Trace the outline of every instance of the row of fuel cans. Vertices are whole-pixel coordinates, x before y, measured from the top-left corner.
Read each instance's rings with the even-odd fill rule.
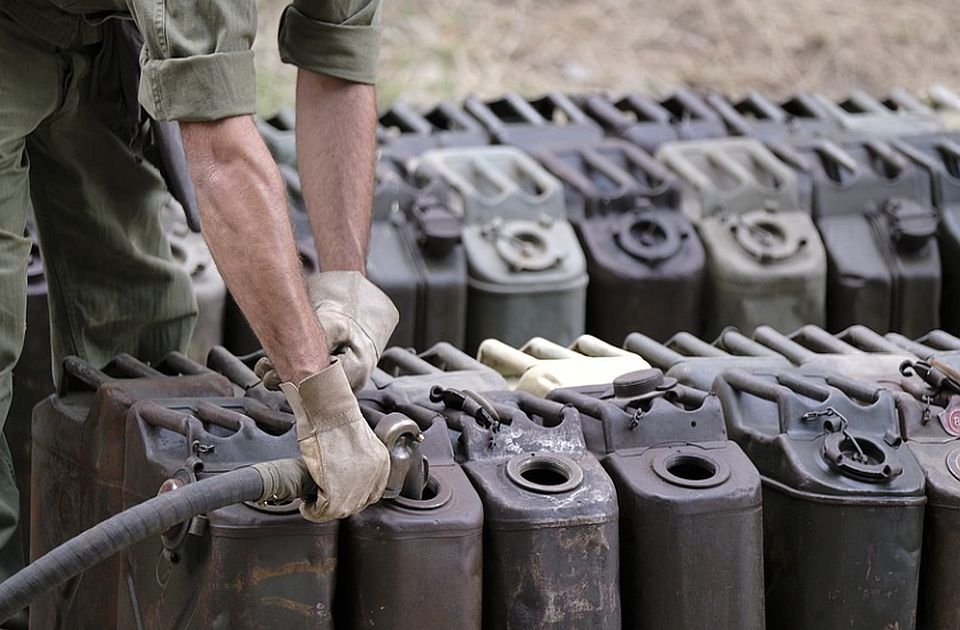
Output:
[[[196,518],[103,563],[36,602],[30,610],[31,628],[543,628],[798,629],[954,629],[960,626],[960,592],[953,585],[960,547],[960,339],[938,330],[916,339],[854,325],[835,335],[811,324],[786,335],[763,326],[748,336],[728,327],[712,342],[684,332],[663,343],[633,332],[620,347],[583,335],[568,346],[535,337],[518,348],[494,338],[483,341],[474,357],[441,342],[422,352],[390,347],[358,400],[371,426],[407,417],[420,425],[430,479],[421,494],[404,493],[340,522],[313,524],[299,517],[296,504],[237,504]],[[61,390],[34,409],[31,552],[33,558],[118,511],[177,486],[244,465],[297,454],[294,422],[282,395],[264,389],[245,360],[216,347],[203,365],[177,353],[152,366],[123,355],[102,370],[68,358]]]
[[[938,327],[960,334],[957,302],[960,261],[960,136],[949,129],[957,122],[949,93],[934,89],[928,103],[898,91],[881,101],[859,92],[838,103],[815,94],[801,94],[779,103],[753,93],[740,101],[684,90],[659,100],[635,93],[616,100],[603,95],[548,95],[530,100],[511,93],[494,100],[469,98],[459,105],[445,101],[426,111],[398,104],[380,115],[380,155],[368,270],[370,277],[391,296],[403,314],[393,342],[419,348],[443,340],[473,352],[482,340],[492,336],[517,345],[536,334],[567,344],[584,332],[613,340],[639,329],[662,341],[681,330],[713,336],[726,324],[749,330],[764,323],[785,330],[812,323],[836,332],[856,323],[913,336]],[[304,243],[311,240],[295,167],[294,122],[288,114],[262,124],[263,134],[282,167]],[[226,344],[237,350],[252,350],[256,342],[248,335],[245,344]]]

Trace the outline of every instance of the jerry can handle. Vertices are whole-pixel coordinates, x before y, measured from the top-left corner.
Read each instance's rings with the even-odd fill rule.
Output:
[[[840,168],[845,169],[855,175],[859,173],[860,167],[857,161],[848,153],[832,142],[827,140],[821,140],[813,147],[820,160],[826,164],[824,170],[829,178],[837,182],[842,182],[842,178]]]
[[[906,159],[894,150],[890,145],[885,142],[873,139],[869,139],[864,146],[876,157],[893,171],[889,176],[886,172],[879,173],[887,179],[895,179],[901,175],[907,166]]]

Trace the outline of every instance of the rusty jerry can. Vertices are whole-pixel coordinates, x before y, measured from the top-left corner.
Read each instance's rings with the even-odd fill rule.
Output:
[[[556,144],[591,144],[600,141],[603,136],[603,129],[588,116],[567,96],[558,92],[551,92],[537,98],[527,99],[513,92],[508,92],[498,99],[486,101],[473,96],[465,98],[463,108],[479,121],[497,144],[513,146],[528,151],[534,151],[545,146]]]
[[[828,258],[827,327],[833,333],[854,324],[864,325],[880,332],[897,331],[914,337],[936,327],[939,321],[941,286],[941,263],[936,241],[939,216],[932,206],[930,176],[882,140],[850,140],[840,144],[825,139],[797,143],[804,165],[798,171],[800,177],[810,182],[813,217],[822,236]],[[795,326],[775,326],[789,330]]]
[[[607,385],[557,389],[548,398],[575,406],[581,413],[585,435],[589,435],[586,424],[597,424],[602,441],[592,446],[616,486],[620,510],[621,558],[621,592],[624,628],[700,629],[709,627],[763,630],[764,626],[761,487],[759,474],[739,446],[727,439],[721,407],[716,397],[681,385],[658,370],[652,369],[625,374]]]
[[[506,379],[512,388],[539,396],[544,396],[555,388],[608,383],[622,374],[651,367],[641,357],[606,344],[598,339],[586,335],[578,338],[569,349],[540,337],[531,339],[518,349],[495,339],[484,340],[478,351],[477,360],[495,370]]]
[[[892,145],[916,165],[928,173],[932,186],[933,206],[939,211],[940,221],[937,238],[941,263],[942,285],[940,323],[944,329],[955,334],[960,333],[960,133],[943,133],[907,137],[892,141]]]
[[[821,107],[838,122],[842,130],[852,135],[888,138],[918,134],[937,133],[943,130],[943,124],[932,109],[901,90],[892,91],[883,102],[860,90],[854,90],[843,100],[836,102],[820,94],[814,95]]]
[[[826,291],[826,259],[822,242],[809,216],[800,210],[798,177],[756,139],[731,139],[669,144],[659,149],[658,158],[679,175],[692,191],[684,203],[684,211],[696,226],[706,252],[708,282],[706,334],[714,335],[729,324],[746,330],[765,323],[788,329],[807,323],[824,323]]]
[[[32,241],[30,256],[27,266],[26,283],[27,304],[26,327],[29,332],[25,336],[19,360],[14,368],[12,401],[2,430],[11,455],[19,498],[19,533],[23,548],[23,560],[29,557],[31,474],[31,419],[34,406],[55,391],[52,375],[52,366],[47,289],[37,235],[32,224],[28,224],[26,234]]]
[[[400,312],[400,321],[389,343],[410,347],[424,347],[445,340],[459,346],[464,343],[467,301],[467,263],[461,240],[463,221],[443,202],[442,183],[437,177],[414,177],[403,162],[394,156],[381,156],[377,169],[373,220],[368,255],[367,270],[369,279],[389,296]]]
[[[689,221],[680,211],[680,183],[667,169],[637,147],[622,140],[607,140],[595,145],[566,145],[542,150],[534,156],[564,184],[568,214],[584,250],[590,281],[587,292],[586,331],[605,339],[621,339],[632,330],[644,330],[654,337],[665,338],[678,330],[699,330],[704,277],[704,250]]]
[[[668,377],[677,379],[682,384],[705,391],[710,391],[715,379],[724,370],[741,367],[746,370],[787,368],[791,365],[786,358],[734,331],[723,331],[737,335],[746,345],[735,347],[723,347],[704,341],[689,333],[679,332],[664,344],[641,333],[631,333],[625,340],[623,348],[642,357],[655,367],[664,371]]]
[[[396,102],[388,109],[380,113],[378,120],[377,137],[380,148],[393,155],[405,158],[416,156],[428,150],[441,147],[477,146],[489,144],[489,136],[478,121],[450,101],[441,101],[428,111],[421,112],[403,102]]]
[[[891,393],[837,375],[807,376],[792,370],[762,373],[728,370],[715,381],[715,390],[720,397],[730,437],[742,446],[761,474],[763,486],[763,517],[767,626],[786,630],[831,628],[906,629],[915,628],[925,501],[923,471],[900,437],[895,399]]]
[[[417,173],[438,174],[450,190],[448,204],[465,223],[462,235],[468,270],[466,349],[472,352],[486,337],[497,337],[517,344],[539,333],[567,344],[584,332],[586,291],[588,279],[585,259],[573,229],[566,219],[562,188],[559,182],[522,151],[511,147],[481,147],[465,149],[441,149],[425,153],[418,163]]]
[[[284,504],[243,503],[215,510],[172,528],[159,537],[140,542],[122,553],[117,628],[165,629],[174,627],[187,629],[333,628],[333,600],[338,559],[338,522],[315,524],[300,516],[298,501]],[[126,415],[127,431],[123,487],[123,508],[129,508],[164,491],[243,466],[299,455],[293,415],[270,409],[255,400],[238,398],[198,399],[139,400]]]
[[[344,558],[338,578],[339,595],[337,617],[337,628],[359,628],[479,630],[481,626],[483,587],[483,508],[479,496],[454,458],[450,437],[443,417],[437,414],[428,422],[422,422],[423,436],[422,451],[429,463],[428,483],[420,497],[402,495],[394,499],[384,499],[341,523],[341,542]],[[380,419],[363,403],[366,417]]]
[[[468,393],[450,389],[437,392],[445,404],[444,415],[462,428],[461,445],[465,458],[464,469],[480,496],[484,507],[484,551],[483,626],[487,629],[516,628],[620,628],[618,508],[614,486],[594,456],[585,450],[577,409],[519,392]]]
[[[123,509],[124,452],[127,441],[126,410],[142,398],[198,398],[232,396],[236,391],[235,386],[222,376],[201,370],[200,374],[172,376],[157,369],[146,365],[127,355],[121,355],[101,371],[74,357],[67,357],[59,393],[46,399],[35,408],[33,416],[31,519],[31,559],[35,560],[55,547]],[[117,611],[122,563],[119,557],[114,556],[38,599],[30,607],[30,622],[33,630],[60,628],[118,628]],[[185,363],[197,365],[181,355]]]

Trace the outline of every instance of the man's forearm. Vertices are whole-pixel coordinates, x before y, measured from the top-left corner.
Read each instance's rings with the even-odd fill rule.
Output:
[[[197,194],[203,232],[222,276],[282,379],[297,383],[327,366],[330,360],[322,330],[312,311],[305,289],[279,172],[257,131],[251,117],[243,116],[213,122],[181,122],[184,146]]]
[[[376,104],[374,87],[300,70],[297,88],[297,139],[298,168],[322,271],[345,270],[365,272],[367,247],[369,238],[376,150]]]

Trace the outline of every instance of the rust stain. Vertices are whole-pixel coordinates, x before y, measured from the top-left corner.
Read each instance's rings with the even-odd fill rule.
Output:
[[[264,605],[269,606],[276,606],[287,610],[304,617],[312,617],[314,610],[313,606],[285,598],[274,596],[269,597],[263,597],[261,600]]]
[[[336,559],[325,559],[318,562],[307,560],[300,560],[276,566],[265,567],[261,566],[252,567],[248,575],[240,575],[235,583],[235,589],[240,590],[270,579],[303,573],[318,574],[332,574],[336,565]]]

